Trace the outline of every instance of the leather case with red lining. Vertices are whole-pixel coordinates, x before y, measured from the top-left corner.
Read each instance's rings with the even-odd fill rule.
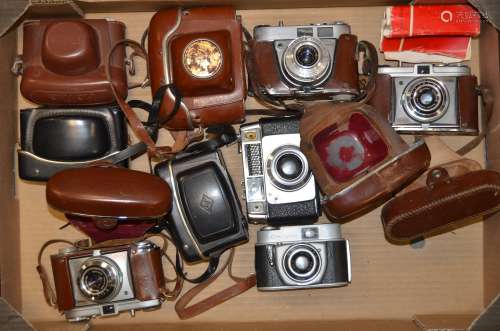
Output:
[[[430,155],[425,143],[420,141],[410,146],[403,141],[383,118],[371,106],[361,103],[345,103],[341,104],[319,103],[308,108],[300,123],[301,149],[306,156],[319,186],[325,195],[324,210],[329,217],[337,222],[350,220],[370,211],[389,199],[397,192],[410,183],[429,167]]]
[[[96,242],[114,239],[134,238],[142,235],[152,227],[170,211],[172,204],[172,197],[170,187],[161,178],[142,172],[116,167],[95,166],[91,167],[64,170],[51,177],[47,184],[46,191],[46,196],[48,204],[55,209],[65,213],[69,222],[91,237]]]

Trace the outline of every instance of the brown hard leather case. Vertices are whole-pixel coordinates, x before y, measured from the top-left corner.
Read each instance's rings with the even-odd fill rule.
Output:
[[[161,218],[169,212],[172,204],[172,197],[170,188],[161,178],[142,172],[116,167],[93,166],[93,167],[63,170],[49,179],[46,189],[46,195],[47,201],[50,206],[67,214],[86,216],[98,219],[106,218],[115,219],[154,219]],[[105,223],[100,225],[105,228]]]
[[[475,161],[455,156],[451,159],[445,160],[444,164],[434,160],[432,167],[385,205],[381,213],[382,223],[388,240],[395,243],[408,243],[413,240],[454,230],[456,228],[467,224],[500,209],[500,174],[490,170],[482,170],[480,164]],[[431,148],[433,157],[437,153],[446,152],[447,146],[436,149]]]
[[[113,103],[114,98],[105,73],[105,62],[112,45],[117,41],[125,38],[125,26],[122,22],[99,19],[91,20],[81,19],[47,19],[24,23],[23,36],[23,73],[21,83],[21,93],[27,99],[35,103],[43,105],[96,105]],[[125,53],[123,48],[114,53],[111,65],[113,83],[119,94],[125,98],[127,94],[127,78],[125,70]]]
[[[241,24],[237,18],[233,7],[202,7],[183,10],[179,7],[158,12],[150,21],[148,47],[152,94],[154,95],[162,85],[173,84],[183,98],[179,110],[173,114],[175,98],[170,89],[165,93],[160,111],[160,123],[165,122],[165,126],[170,129],[191,129],[195,126],[200,125],[204,127],[217,124],[226,124],[239,123],[244,120],[244,102],[246,95],[246,81],[243,57],[242,29]],[[190,43],[195,41],[207,41],[221,52],[222,61],[211,77],[198,77],[190,72],[186,60],[191,60],[186,51],[189,47]]]
[[[308,108],[300,123],[301,148],[308,160],[317,182],[325,196],[324,210],[329,218],[337,222],[350,220],[375,208],[390,198],[397,192],[410,183],[429,167],[430,155],[424,142],[420,141],[410,146],[403,141],[390,126],[383,117],[376,113],[371,106],[361,103],[345,103],[341,104],[319,103]]]

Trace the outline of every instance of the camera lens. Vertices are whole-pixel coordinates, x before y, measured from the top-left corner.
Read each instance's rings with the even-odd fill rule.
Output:
[[[114,262],[108,258],[104,257],[99,257],[90,259],[84,262],[80,268],[80,272],[78,282],[81,294],[91,301],[108,301],[112,299],[121,288],[121,275],[118,268]]]
[[[417,78],[409,83],[405,88],[402,95],[402,103],[406,112],[413,120],[424,123],[434,122],[443,116],[446,112],[449,105],[449,96],[447,88],[440,80],[433,78]]]
[[[313,267],[314,265],[314,261],[311,255],[302,251],[294,256],[292,261],[291,262],[291,266],[295,273],[300,274],[305,274],[309,272]]]
[[[303,165],[301,159],[297,156],[293,154],[283,154],[277,161],[277,170],[279,175],[283,178],[288,180],[292,180],[298,177],[302,173],[303,169]]]
[[[295,191],[305,186],[309,181],[311,174],[305,155],[301,152],[298,146],[290,145],[285,145],[274,150],[267,159],[266,166],[268,177],[272,184],[278,188],[285,191]]]
[[[309,36],[302,36],[291,41],[287,46],[282,56],[282,66],[284,77],[290,85],[301,86],[318,86],[324,83],[331,72],[332,68],[333,56],[331,56],[331,49],[325,41],[320,38]]]
[[[102,291],[106,288],[107,282],[107,276],[103,270],[101,269],[94,268],[89,270],[85,274],[83,278],[83,281],[90,292],[98,293]]]
[[[321,263],[321,259],[317,250],[312,246],[308,244],[298,244],[300,245],[291,246],[285,254],[284,261],[285,272],[294,281],[303,283],[312,281],[319,274]]]
[[[319,54],[318,50],[314,47],[310,45],[304,45],[306,46],[301,46],[296,52],[296,59],[299,64],[305,67],[310,67],[314,65],[319,59]]]
[[[436,96],[436,91],[430,88],[425,88],[420,91],[416,98],[417,103],[423,108],[431,108],[435,105],[438,98],[437,94]]]

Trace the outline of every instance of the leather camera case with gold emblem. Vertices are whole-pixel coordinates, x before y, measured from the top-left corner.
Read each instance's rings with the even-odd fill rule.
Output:
[[[244,116],[244,100],[246,96],[246,84],[242,40],[242,28],[233,7],[203,7],[186,10],[174,8],[158,12],[151,20],[149,28],[149,58],[152,92],[154,96],[161,86],[172,84],[182,99],[179,108],[176,112],[174,92],[169,88],[165,93],[160,111],[160,122],[170,129],[189,129],[194,127],[191,118],[196,118],[196,123],[204,127],[217,124],[227,124],[243,122]]]

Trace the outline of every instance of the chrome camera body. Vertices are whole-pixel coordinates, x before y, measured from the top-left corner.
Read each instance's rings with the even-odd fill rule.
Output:
[[[240,129],[241,149],[243,160],[244,178],[243,182],[248,218],[255,223],[267,222],[272,225],[299,224],[314,222],[320,216],[319,193],[315,180],[305,156],[300,149],[299,119],[291,117],[285,118],[262,119],[258,122],[242,125]]]
[[[348,285],[351,281],[351,268],[349,242],[341,237],[340,224],[318,224],[314,225],[278,227],[264,227],[257,234],[257,240],[255,248],[255,263],[257,279],[257,288],[262,291],[272,291],[311,288],[338,287]]]
[[[396,131],[403,133],[430,133],[469,134],[473,135],[478,133],[477,122],[477,97],[475,93],[475,84],[469,82],[476,79],[471,74],[469,66],[457,65],[447,65],[417,64],[411,67],[379,67],[379,75],[389,75],[392,80],[392,102],[392,109],[389,115],[389,120]]]

